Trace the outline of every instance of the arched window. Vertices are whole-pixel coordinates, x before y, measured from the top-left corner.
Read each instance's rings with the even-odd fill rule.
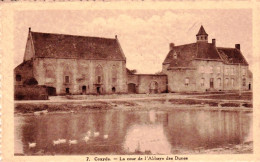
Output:
[[[231,78],[231,86],[234,87],[234,78]]]
[[[70,69],[69,65],[65,65],[63,70],[64,82],[66,84],[70,83],[71,82],[70,78],[72,77],[71,67]]]
[[[112,82],[115,83],[117,82],[117,69],[115,65],[113,65],[112,68]]]
[[[225,80],[225,84],[227,87],[229,83],[229,79],[227,77]]]
[[[246,80],[247,79],[243,78],[242,83],[243,86],[246,86]]]
[[[48,65],[46,66],[45,67],[45,83],[51,83],[55,82],[55,69],[52,65]]]
[[[221,78],[218,78],[217,81],[219,83],[217,83],[220,88],[221,86]]]
[[[102,83],[103,79],[103,70],[101,66],[102,65],[98,65],[95,70],[96,82],[97,83],[99,84]]]

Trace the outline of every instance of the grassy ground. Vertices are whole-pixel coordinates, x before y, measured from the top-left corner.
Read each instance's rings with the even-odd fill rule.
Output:
[[[48,112],[60,112],[58,111],[67,112],[85,112],[91,110],[99,110],[116,109],[127,110],[132,109],[130,110],[147,109],[159,109],[163,110],[183,107],[184,108],[220,108],[224,109],[233,108],[252,108],[252,104],[248,103],[238,103],[236,102],[220,103],[216,101],[206,100],[184,99],[146,99],[144,100],[118,101],[89,101],[73,102],[69,101],[64,103],[65,102],[60,102],[38,103],[15,103],[15,113],[32,113],[37,111],[48,110]]]
[[[233,100],[252,100],[252,93],[250,92],[246,92],[248,93],[244,93],[240,95],[236,93],[237,94],[228,94],[216,95],[212,95],[200,97],[201,98],[214,99],[218,99]]]

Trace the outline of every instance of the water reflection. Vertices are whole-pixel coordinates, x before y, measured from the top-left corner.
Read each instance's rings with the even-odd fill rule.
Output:
[[[22,153],[28,155],[38,153],[49,155],[50,154],[125,154],[140,153],[165,154],[177,153],[184,149],[189,150],[195,149],[199,147],[212,148],[225,144],[238,144],[248,138],[249,130],[252,123],[252,114],[248,113],[223,111],[205,111],[183,110],[161,111],[152,110],[148,111],[128,111],[111,110],[107,111],[91,111],[87,113],[71,114],[51,114],[39,116],[27,115],[15,115],[15,153]],[[55,145],[52,142],[59,139],[66,139],[66,142]],[[36,147],[29,149],[29,143],[36,143]],[[69,140],[78,141],[74,144],[68,144]]]

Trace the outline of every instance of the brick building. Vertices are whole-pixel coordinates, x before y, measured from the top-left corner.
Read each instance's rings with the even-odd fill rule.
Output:
[[[99,94],[122,93],[127,93],[127,89],[126,60],[125,56],[121,48],[117,37],[114,39],[91,37],[76,36],[59,34],[53,34],[33,32],[29,29],[28,36],[23,63],[22,63],[15,68],[15,85],[22,85],[27,78],[35,78],[38,82],[39,85],[44,85],[48,87],[49,94],[53,95],[72,94]]]
[[[251,82],[248,77],[248,64],[242,54],[240,50],[240,44],[236,44],[234,48],[224,48],[216,46],[216,40],[212,38],[212,43],[208,43],[208,35],[202,25],[200,29],[196,36],[197,42],[194,43],[176,46],[172,43],[170,43],[170,50],[164,61],[162,65],[162,72],[168,76],[168,92],[195,91],[207,91],[240,90],[238,89],[245,90],[251,89]]]

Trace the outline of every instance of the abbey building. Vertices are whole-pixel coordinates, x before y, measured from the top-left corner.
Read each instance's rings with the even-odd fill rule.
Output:
[[[250,90],[252,82],[249,76],[248,64],[240,50],[240,45],[236,44],[234,48],[227,48],[217,47],[215,38],[210,44],[208,41],[208,35],[202,25],[196,37],[197,41],[194,43],[176,46],[170,42],[170,49],[162,65],[162,73],[158,74],[135,74],[130,72],[126,67],[126,58],[117,37],[113,38],[104,38],[45,33],[33,32],[29,29],[23,62],[14,69],[16,86],[22,86],[29,79],[33,78],[38,84],[46,87],[49,95],[79,94],[83,95],[88,94],[138,93],[154,93],[175,92],[208,91]]]

